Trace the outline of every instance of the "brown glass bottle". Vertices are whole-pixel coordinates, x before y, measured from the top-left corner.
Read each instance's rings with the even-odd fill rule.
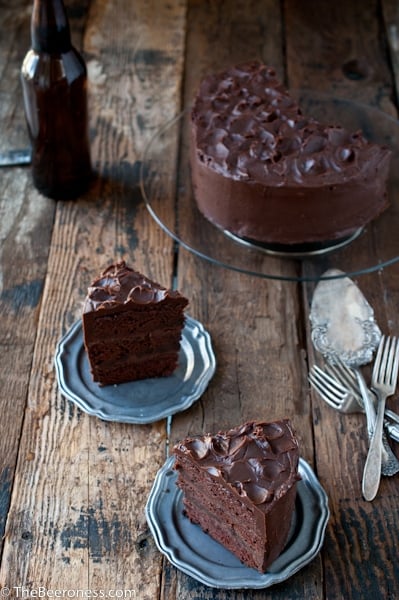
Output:
[[[91,178],[91,168],[88,132],[87,97],[87,72],[85,62],[77,50],[72,46],[68,18],[62,0],[34,0],[31,24],[31,47],[23,62],[21,75],[25,112],[32,149],[32,173],[34,185],[42,194],[55,199],[74,199],[86,190]]]

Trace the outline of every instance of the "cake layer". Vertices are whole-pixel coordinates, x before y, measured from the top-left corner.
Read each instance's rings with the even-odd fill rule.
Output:
[[[110,336],[114,334],[116,325],[118,329],[122,324],[127,335],[138,335],[143,334],[167,327],[171,328],[176,327],[182,327],[184,320],[180,305],[170,306],[166,302],[159,306],[137,306],[129,304],[121,306],[110,306],[105,314],[104,310],[99,309],[95,312],[85,313],[85,320],[90,326],[88,328],[88,335],[92,334],[92,328],[95,328],[96,335],[100,334]]]
[[[179,480],[177,485],[183,490],[185,498],[191,498],[204,506],[208,505],[211,501],[215,508],[216,513],[219,509],[223,514],[223,511],[228,509],[229,513],[229,517],[239,528],[243,521],[243,515],[245,515],[244,523],[250,523],[255,522],[256,516],[255,511],[250,503],[246,503],[233,496],[227,488],[215,489],[214,481],[210,480],[205,483],[203,477],[199,478],[197,473],[193,479],[188,475],[184,477],[185,465],[181,464],[179,467]],[[257,533],[262,536],[264,532],[260,529]]]
[[[178,352],[180,347],[180,341],[178,336],[176,339],[176,331],[168,329],[157,332],[131,337],[120,337],[116,336],[110,337],[105,340],[98,340],[88,343],[91,357],[97,361],[102,363],[111,365],[118,361],[123,361],[131,359],[138,360],[142,357],[146,357],[167,352]],[[109,353],[110,344],[112,344],[113,350],[112,355]]]
[[[112,368],[103,369],[101,366],[97,366],[92,370],[93,380],[101,383],[101,385],[108,385],[144,379],[164,377],[172,375],[177,366],[176,354],[173,353],[141,360],[141,361],[130,363],[125,363],[122,365],[115,364]]]
[[[386,187],[391,155],[390,149],[366,141],[360,132],[352,133],[337,124],[321,124],[311,117],[304,116],[296,102],[279,82],[273,69],[257,62],[250,62],[204,78],[202,82],[192,110],[191,168],[194,193],[200,211],[217,226],[241,237],[267,243],[294,244],[335,240],[350,235],[376,217],[387,207],[387,192]]]
[[[217,516],[197,505],[189,502],[185,502],[185,509],[187,517],[195,524],[199,525],[205,532],[211,534],[211,537],[221,544],[235,555],[242,562],[248,566],[263,571],[267,566],[264,549],[259,550],[254,542],[253,546],[243,541],[232,524],[224,523]]]
[[[184,324],[184,314],[180,305],[171,308],[166,304],[156,307],[148,307],[142,306],[138,307],[130,304],[123,305],[122,307],[112,306],[106,309],[99,309],[95,312],[84,313],[84,317],[86,336],[86,340],[96,339],[100,336],[109,339],[119,336],[122,330],[125,336],[129,336],[136,337],[168,329],[171,332],[177,329],[181,330]]]
[[[260,544],[265,537],[264,520],[260,520],[254,511],[250,511],[248,506],[241,502],[227,493],[223,493],[223,489],[217,491],[212,481],[207,485],[197,479],[194,481],[182,477],[178,484],[184,493],[184,504],[190,503],[195,505],[198,509],[204,511],[206,518],[209,511],[215,518],[222,521],[226,519],[226,512],[228,515],[229,524],[237,531],[237,535],[241,536],[242,540],[249,544],[255,540],[258,540]],[[183,467],[179,473],[183,473],[184,469]]]
[[[283,506],[272,510],[268,517],[268,524],[266,536],[258,536],[256,525],[253,529],[244,519],[239,527],[230,517],[228,509],[220,506],[218,511],[213,512],[213,506],[207,507],[200,504],[195,500],[185,499],[184,504],[187,517],[194,523],[198,525],[215,540],[222,544],[248,566],[263,572],[276,560],[283,550],[287,542],[290,530],[293,511],[291,507],[295,501],[296,489],[292,487],[282,501]],[[280,519],[286,509],[290,517],[285,520]]]

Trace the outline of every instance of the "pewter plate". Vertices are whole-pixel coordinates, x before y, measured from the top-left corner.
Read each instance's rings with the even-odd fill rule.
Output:
[[[288,541],[282,553],[263,574],[242,564],[235,556],[189,520],[183,513],[183,494],[176,484],[177,473],[173,469],[174,458],[172,455],[158,472],[146,505],[146,515],[147,521],[158,548],[175,567],[207,586],[228,589],[260,589],[269,587],[287,579],[311,561],[318,553],[323,543],[326,527],[329,517],[328,499],[310,466],[301,458],[299,464],[299,470],[302,480],[298,482],[296,503]]]
[[[89,414],[104,420],[140,424],[150,423],[187,409],[203,394],[215,371],[216,363],[209,334],[199,322],[186,315],[186,320],[182,336],[178,367],[171,377],[154,378],[101,387],[92,380],[89,364],[83,341],[82,323],[78,320],[60,341],[57,347],[55,358],[56,371],[59,388],[64,396]]]

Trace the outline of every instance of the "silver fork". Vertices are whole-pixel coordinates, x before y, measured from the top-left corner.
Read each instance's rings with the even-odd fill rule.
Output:
[[[347,375],[346,372],[350,370],[344,365],[335,369],[336,365],[326,365],[324,370],[315,365],[310,370],[308,378],[312,386],[326,403],[337,411],[347,414],[365,412],[362,402],[360,392],[357,386],[357,378],[351,379],[351,374]],[[387,419],[384,420],[384,427],[392,439],[399,442],[399,416],[391,411],[386,410],[385,415],[390,418],[394,423]],[[370,440],[373,433],[373,429],[368,428],[368,434]],[[388,416],[390,411],[394,418]],[[341,377],[341,372],[345,377]]]
[[[386,398],[394,393],[396,388],[399,368],[399,346],[396,337],[392,337],[382,336],[379,346],[372,374],[372,388],[376,393],[378,398],[377,415],[373,436],[372,436],[363,474],[362,489],[363,496],[367,501],[371,501],[376,497],[380,481],[381,471],[382,446],[381,442],[383,433],[383,424]],[[392,466],[393,474],[399,471],[394,461],[392,461]]]
[[[362,412],[365,412],[362,398],[357,378],[353,370],[341,361],[338,361],[334,364],[325,364],[325,372],[336,379],[337,382],[341,383],[343,387],[353,394],[352,398],[348,399],[347,402],[348,409],[352,409],[351,412],[355,412],[356,408]],[[399,424],[399,415],[390,409],[385,408],[385,417],[395,423]],[[375,395],[371,390],[367,390],[374,406],[375,404]],[[372,435],[372,430],[369,434]]]

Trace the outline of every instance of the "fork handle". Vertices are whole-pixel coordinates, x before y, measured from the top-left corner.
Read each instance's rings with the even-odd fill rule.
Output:
[[[374,405],[372,398],[371,393],[359,368],[355,368],[354,371],[357,379],[363,402],[367,423],[367,430],[370,440],[373,435],[375,429],[375,425],[376,415]]]
[[[369,449],[363,473],[362,488],[363,497],[368,501],[372,501],[376,497],[380,483],[381,473],[382,439],[384,416],[386,395],[378,394],[379,398],[377,413],[374,430],[370,443]]]
[[[399,442],[399,428],[398,423],[393,423],[385,418],[384,424],[384,428],[391,438],[393,440],[396,442]]]
[[[399,415],[391,410],[389,409],[385,409],[385,415],[389,420],[394,422],[395,423],[399,424]]]

